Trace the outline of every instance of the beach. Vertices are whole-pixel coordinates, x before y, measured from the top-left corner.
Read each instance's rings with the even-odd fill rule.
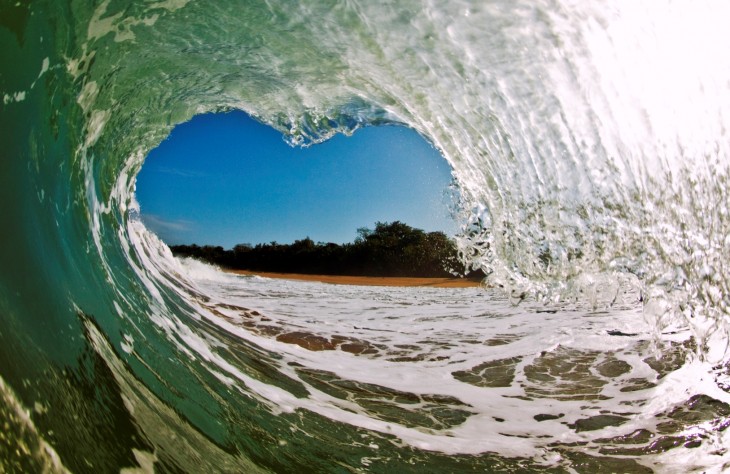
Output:
[[[478,287],[482,285],[481,281],[476,279],[458,278],[428,278],[406,277],[381,277],[359,276],[331,275],[302,274],[288,273],[260,272],[256,271],[223,269],[227,272],[242,275],[254,275],[267,278],[322,282],[323,283],[343,285],[376,286],[413,287],[458,288]]]

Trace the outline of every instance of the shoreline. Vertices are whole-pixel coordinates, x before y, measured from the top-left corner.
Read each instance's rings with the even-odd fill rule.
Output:
[[[223,272],[241,275],[258,276],[267,278],[317,282],[331,284],[362,286],[414,287],[453,288],[461,288],[482,287],[481,280],[461,278],[431,278],[409,277],[383,277],[361,276],[305,274],[289,273],[263,272],[246,270],[222,269]]]

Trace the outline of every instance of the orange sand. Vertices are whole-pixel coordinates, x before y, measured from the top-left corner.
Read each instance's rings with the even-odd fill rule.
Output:
[[[228,272],[243,275],[257,275],[262,277],[271,278],[320,282],[324,283],[348,285],[375,286],[425,287],[456,288],[479,287],[482,283],[478,280],[474,280],[462,278],[425,278],[403,277],[376,277],[354,276],[317,275],[303,274],[260,272],[242,270],[224,270]]]

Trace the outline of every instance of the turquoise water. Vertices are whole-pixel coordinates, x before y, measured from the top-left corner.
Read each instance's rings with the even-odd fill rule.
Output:
[[[0,250],[0,418],[0,458],[5,471],[109,472],[129,468],[160,471],[389,472],[547,471],[568,472],[721,471],[728,466],[728,257],[730,253],[728,187],[730,105],[727,8],[722,2],[498,2],[249,2],[169,1],[0,2],[0,129],[3,140],[0,187],[3,244]],[[176,261],[164,245],[141,224],[134,195],[135,177],[145,157],[175,126],[199,113],[240,109],[280,131],[291,144],[308,146],[360,127],[393,123],[411,127],[437,147],[452,167],[462,195],[459,244],[464,260],[486,270],[488,290],[378,290],[287,284],[228,276],[196,263]]]

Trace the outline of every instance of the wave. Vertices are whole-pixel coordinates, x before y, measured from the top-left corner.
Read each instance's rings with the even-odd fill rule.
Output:
[[[440,470],[590,470],[607,465],[619,470],[720,469],[727,464],[728,382],[730,219],[728,215],[730,64],[720,46],[728,43],[727,8],[718,1],[628,3],[554,1],[522,2],[399,2],[395,4],[267,1],[257,5],[171,0],[144,3],[106,0],[96,5],[37,3],[0,6],[2,61],[0,116],[5,160],[0,163],[0,201],[5,229],[0,258],[0,386],[4,419],[13,419],[9,453],[32,444],[37,462],[56,470],[140,468],[287,471],[306,465],[314,470],[413,470],[422,463]],[[414,128],[438,149],[451,166],[459,190],[460,256],[489,275],[482,290],[340,288],[228,276],[195,262],[177,261],[162,242],[142,225],[134,195],[135,178],[147,154],[177,125],[200,113],[238,109],[277,129],[292,146],[314,146],[337,133],[352,134],[360,127],[397,124]]]

